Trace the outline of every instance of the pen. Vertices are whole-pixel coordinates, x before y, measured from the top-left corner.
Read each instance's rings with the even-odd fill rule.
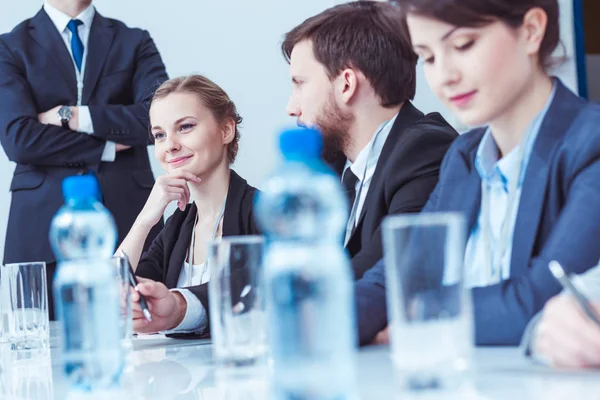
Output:
[[[128,266],[129,272],[129,277],[130,283],[136,292],[138,292],[139,298],[139,303],[143,313],[145,317],[148,321],[152,321],[151,313],[150,312],[145,298],[139,291],[138,285],[139,283],[132,268],[130,263],[129,258],[123,250],[119,250],[125,260]]]
[[[580,307],[587,317],[599,326],[600,326],[600,319],[590,304],[587,298],[578,290],[576,288],[560,264],[560,263],[554,260],[550,262],[548,267],[553,275],[561,284],[565,289],[571,293]]]

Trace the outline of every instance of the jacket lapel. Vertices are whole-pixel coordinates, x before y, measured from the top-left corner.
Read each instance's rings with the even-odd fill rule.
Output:
[[[29,31],[34,40],[42,47],[47,54],[49,58],[53,60],[57,65],[67,85],[66,87],[73,92],[73,98],[77,97],[76,92],[77,86],[74,63],[70,54],[60,34],[46,12],[42,9],[33,17],[29,24]]]
[[[528,261],[531,257],[541,218],[548,181],[548,176],[552,158],[555,148],[560,144],[563,137],[580,110],[582,100],[569,91],[558,79],[555,96],[540,127],[540,132],[534,144],[523,182],[521,195],[513,237],[513,247],[511,257],[511,276],[517,276],[525,274],[528,267]]]
[[[448,206],[443,206],[438,208],[439,211],[450,211],[462,213],[466,220],[466,230],[465,234],[467,238],[474,227],[477,221],[481,205],[481,177],[474,166],[474,162],[478,145],[483,134],[482,130],[479,140],[474,141],[475,145],[473,148],[466,150],[463,154],[461,151],[462,160],[461,160],[463,171],[453,170],[454,179],[445,183],[447,199],[444,203]]]
[[[406,128],[414,125],[424,114],[414,107],[410,101],[406,101],[402,107],[390,131],[377,162],[377,165],[370,183],[369,188],[357,223],[348,241],[349,246],[355,234],[360,231],[360,228],[367,212],[368,205],[375,195],[373,193],[376,191],[386,162],[392,154],[402,133]]]
[[[223,219],[223,236],[235,236],[241,234],[239,221],[239,217],[234,219],[233,216],[237,216],[241,215],[241,203],[244,190],[248,183],[234,171],[230,169],[230,178]],[[228,210],[237,210],[230,214],[231,218],[228,217]]]
[[[101,72],[103,68],[115,34],[113,24],[110,20],[103,17],[96,11],[92,24],[88,40],[88,47],[83,89],[82,98],[82,104],[88,104],[91,96],[99,79]]]
[[[172,288],[176,287],[190,244],[193,226],[196,217],[197,211],[195,203],[192,203],[189,211],[181,225],[178,233],[177,231],[177,239],[173,247],[172,252],[164,252],[171,255],[168,262],[168,267],[166,273],[165,284],[168,288]]]

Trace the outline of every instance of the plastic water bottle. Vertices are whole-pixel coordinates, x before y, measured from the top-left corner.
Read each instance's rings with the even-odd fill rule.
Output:
[[[343,247],[343,237],[348,216],[348,203],[339,180],[320,159],[322,140],[320,133],[311,129],[296,129],[283,132],[280,137],[280,149],[285,161],[275,174],[269,178],[257,200],[256,213],[257,220],[267,237],[264,270],[264,280],[269,318],[269,337],[273,364],[275,398],[288,400],[342,400],[354,398],[354,359],[356,350],[355,315],[353,295],[353,279],[348,257]]]
[[[120,308],[119,291],[116,275],[116,269],[109,261],[114,252],[117,238],[117,230],[112,214],[98,201],[99,189],[95,176],[69,176],[62,182],[63,193],[66,203],[53,218],[50,230],[50,241],[58,263],[53,289],[56,313],[61,330],[64,370],[74,388],[85,391],[109,388],[118,382],[124,366],[124,354],[121,344],[119,318]]]

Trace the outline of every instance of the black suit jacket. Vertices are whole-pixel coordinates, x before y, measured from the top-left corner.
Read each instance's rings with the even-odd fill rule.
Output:
[[[177,209],[167,221],[164,227],[151,245],[147,252],[143,254],[136,270],[136,275],[164,283],[169,288],[175,288],[184,263],[191,240],[192,231],[197,211],[196,205],[193,203],[188,205],[184,211]],[[231,169],[230,181],[223,219],[223,236],[231,236],[259,234],[253,215],[253,204],[257,190]],[[209,313],[208,298],[208,283],[195,286],[187,287],[201,302],[207,313]]]
[[[383,256],[381,229],[381,222],[387,215],[419,212],[425,205],[438,180],[441,162],[447,150],[458,134],[438,113],[424,114],[407,101],[402,107],[381,152],[357,225],[350,238],[346,247],[350,255],[356,280],[361,278],[365,272],[376,264]],[[336,166],[339,173],[344,164],[339,162]]]
[[[59,33],[43,8],[38,14],[16,26],[12,32],[0,35],[0,141],[9,159],[17,163],[10,189],[12,196],[4,258],[5,263],[24,261],[54,261],[48,238],[48,230],[52,216],[62,204],[61,182],[67,176],[94,172],[99,180],[105,205],[115,217],[120,240],[125,237],[144,204],[154,183],[147,152],[149,140],[147,104],[157,86],[168,78],[160,56],[148,32],[127,27],[121,22],[95,14],[88,41],[88,51],[81,104],[89,106],[95,133],[89,135],[38,122],[38,114],[60,105],[77,105],[77,84],[73,61]],[[117,153],[115,162],[100,162],[106,140],[132,146],[129,150]],[[148,244],[162,226],[162,222],[150,234]]]

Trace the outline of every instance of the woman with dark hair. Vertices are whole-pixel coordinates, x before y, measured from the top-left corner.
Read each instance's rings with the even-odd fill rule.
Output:
[[[464,277],[466,286],[472,288],[476,343],[480,345],[518,345],[528,322],[561,287],[547,267],[550,260],[558,260],[571,273],[582,273],[597,263],[600,255],[597,239],[600,235],[600,107],[588,103],[570,91],[560,80],[549,75],[548,69],[553,63],[552,55],[559,42],[559,8],[557,0],[397,0],[397,4],[404,15],[414,50],[422,61],[426,78],[432,90],[466,124],[479,127],[459,137],[450,148],[443,162],[439,182],[423,212],[459,212],[466,216],[469,237],[466,245]],[[361,343],[369,342],[386,324],[383,266],[381,262],[356,286]]]
[[[230,168],[236,157],[240,135],[238,127],[242,120],[234,104],[223,89],[203,76],[194,75],[167,80],[155,92],[149,111],[152,138],[155,145],[155,156],[168,174],[158,177],[146,204],[119,248],[128,255],[137,276],[141,277],[140,291],[148,299],[153,321],[148,321],[142,314],[139,304],[134,303],[134,330],[138,332],[166,331],[201,333],[208,332],[208,284],[211,275],[207,265],[207,242],[218,237],[254,234],[258,232],[252,214],[253,201],[256,190]],[[167,221],[164,227],[145,254],[141,255],[148,232],[161,218],[168,204],[175,201],[179,208]],[[132,296],[136,303],[139,299],[136,292]]]

